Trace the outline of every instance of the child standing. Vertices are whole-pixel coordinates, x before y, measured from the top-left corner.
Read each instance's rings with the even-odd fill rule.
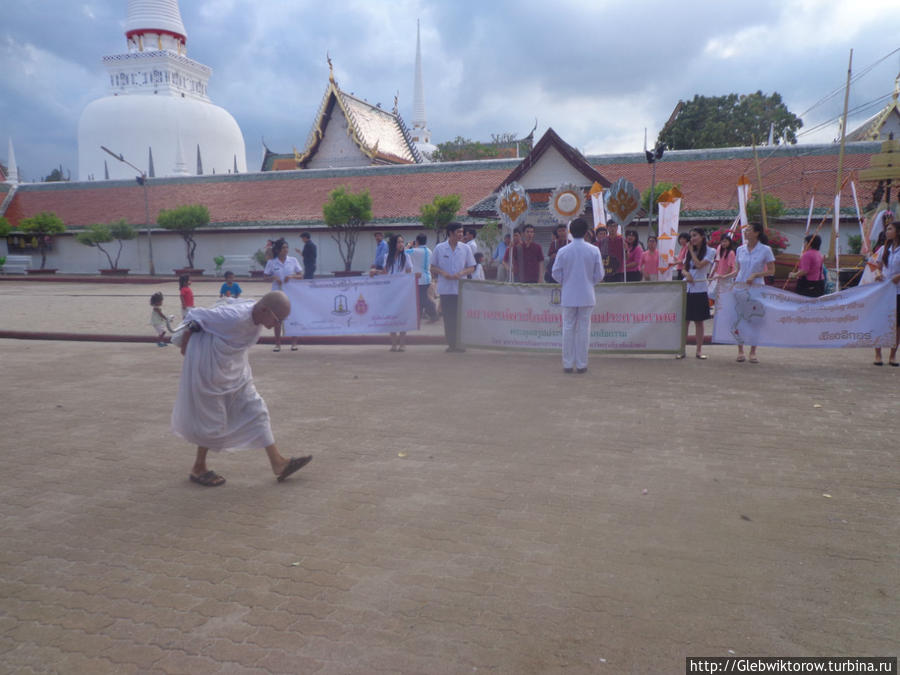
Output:
[[[164,340],[166,331],[173,332],[170,321],[175,318],[173,315],[167,316],[162,312],[163,293],[157,292],[150,297],[151,312],[150,323],[156,332],[158,341],[157,346],[164,347],[169,344]]]
[[[238,284],[234,280],[235,274],[230,271],[226,271],[224,276],[225,280],[220,289],[220,298],[229,297],[238,299],[241,294],[242,290]]]
[[[190,279],[189,275],[181,275],[179,278],[179,285],[182,310],[182,319],[186,316],[187,312],[194,307],[194,299],[192,290],[190,287]]]

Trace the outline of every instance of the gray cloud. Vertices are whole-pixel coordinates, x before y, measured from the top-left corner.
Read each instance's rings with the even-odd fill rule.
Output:
[[[327,82],[326,51],[331,54],[341,88],[389,108],[398,91],[403,114],[411,118],[416,19],[421,19],[427,112],[435,143],[460,135],[485,140],[494,132],[527,133],[538,117],[539,133],[551,125],[569,142],[589,152],[639,151],[646,126],[652,140],[679,99],[728,93],[779,92],[797,115],[844,82],[850,47],[854,48],[855,74],[897,48],[883,28],[900,22],[900,6],[888,0],[805,2],[724,3],[688,1],[683,3],[570,0],[549,4],[535,1],[349,0],[339,5],[283,0],[207,0],[181,3],[190,56],[214,68],[209,96],[238,120],[246,139],[249,168],[259,167],[262,137],[273,151],[302,149]],[[5,136],[12,136],[20,169],[28,180],[38,179],[60,164],[73,171],[77,164],[76,126],[85,104],[106,93],[102,56],[124,51],[125,0],[21,0],[6,7],[0,40],[0,158],[5,159]],[[853,84],[851,108],[891,93],[900,64],[896,53]],[[840,114],[843,96],[837,96],[805,117],[806,128]],[[838,129],[835,122],[818,133],[801,137],[808,142],[830,141]],[[873,108],[856,113],[850,127],[877,111]]]

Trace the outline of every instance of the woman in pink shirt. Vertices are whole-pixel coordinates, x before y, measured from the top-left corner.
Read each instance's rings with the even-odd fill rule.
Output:
[[[642,254],[640,270],[642,274],[642,281],[654,281],[658,280],[659,257],[659,253],[657,249],[658,242],[657,237],[649,234],[647,242],[648,248]]]
[[[823,257],[819,250],[821,243],[821,236],[814,234],[804,237],[804,250],[800,258],[797,270],[790,273],[789,277],[797,279],[796,292],[801,295],[809,297],[819,297],[825,294],[825,282],[823,274]]]
[[[683,270],[684,262],[687,252],[690,239],[689,233],[681,232],[677,238],[677,245],[680,247],[677,255],[675,267],[677,280],[683,280]]]
[[[630,229],[625,232],[626,255],[625,274],[625,280],[629,282],[636,281],[641,281],[641,266],[643,250],[636,230]]]

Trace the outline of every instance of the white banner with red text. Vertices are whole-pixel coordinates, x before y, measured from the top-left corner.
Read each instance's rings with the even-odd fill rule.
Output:
[[[559,286],[547,284],[510,284],[463,280],[460,285],[459,326],[462,344],[472,347],[557,351],[562,348],[562,311]],[[590,351],[680,353],[684,350],[684,324],[685,284],[678,282],[642,282],[638,283],[601,283],[596,286],[596,305],[592,315],[589,347]]]
[[[715,343],[808,348],[865,347],[889,347],[894,345],[896,324],[896,286],[888,281],[849,288],[840,292],[817,298],[809,298],[769,286],[734,285],[730,291],[718,293],[712,338]]]
[[[358,334],[373,334],[416,330],[418,326],[417,286],[414,274],[398,274],[304,280],[291,280],[282,288],[291,300],[291,311],[284,323],[285,336],[332,336]]]

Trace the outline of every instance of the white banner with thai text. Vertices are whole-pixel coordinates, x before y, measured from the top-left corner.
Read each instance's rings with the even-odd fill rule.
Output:
[[[717,299],[712,341],[717,343],[809,348],[862,347],[889,347],[894,345],[896,322],[896,286],[888,281],[849,288],[843,291],[818,298],[809,298],[769,286],[734,286],[732,290],[720,293]]]
[[[460,326],[461,342],[472,347],[557,351],[562,348],[562,309],[560,305],[560,286],[547,284],[509,284],[462,280],[460,288]],[[680,353],[684,347],[684,323],[685,285],[679,282],[643,282],[639,283],[601,283],[596,286],[596,306],[592,316],[589,347],[590,351]]]
[[[355,334],[373,334],[416,330],[418,309],[416,280],[413,274],[367,276],[288,281],[283,288],[291,300],[291,313],[284,322],[285,336],[331,336]]]

